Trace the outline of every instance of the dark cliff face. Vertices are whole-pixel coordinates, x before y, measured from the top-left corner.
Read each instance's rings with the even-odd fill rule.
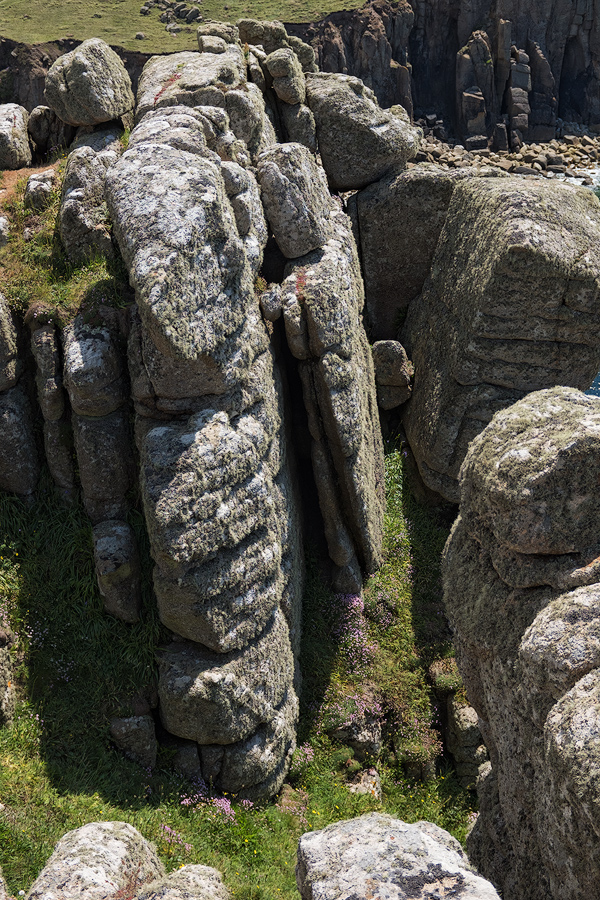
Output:
[[[591,125],[600,115],[600,0],[427,0],[371,0],[358,10],[334,13],[317,23],[287,26],[288,31],[313,44],[322,71],[344,71],[360,77],[374,90],[383,106],[400,103],[410,109],[411,102],[419,112],[435,112],[457,126],[460,116],[457,100],[457,56],[475,32],[486,32],[497,76],[504,62],[508,73],[511,46],[543,61],[537,84],[534,64],[531,104],[535,108],[538,93],[548,97],[552,90],[558,103],[558,115],[567,120],[579,120]],[[500,86],[497,115],[507,112],[503,91],[505,86]],[[554,83],[549,87],[545,59]],[[509,60],[502,55],[508,41]]]

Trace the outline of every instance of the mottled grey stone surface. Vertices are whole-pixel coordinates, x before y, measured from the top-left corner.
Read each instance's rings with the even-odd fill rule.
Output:
[[[349,593],[360,590],[362,580],[361,571],[372,572],[380,565],[383,516],[383,453],[377,413],[373,360],[361,319],[364,297],[359,263],[349,221],[338,208],[331,213],[331,238],[323,248],[289,264],[283,287],[282,302],[286,335],[291,352],[301,362],[299,367],[312,442],[311,454],[330,557],[337,567],[335,582],[338,590]]]
[[[25,191],[24,200],[24,208],[34,210],[40,211],[46,208],[50,203],[56,179],[56,174],[53,168],[42,172],[32,174],[28,179]]]
[[[213,868],[201,865],[186,865],[144,888],[136,896],[136,900],[229,900],[230,895],[222,881],[221,874]]]
[[[293,680],[293,661],[286,622],[281,613],[277,612],[260,635],[242,649],[226,654],[213,652],[194,642],[175,642],[159,654],[159,694],[161,702],[161,717],[166,728],[175,734],[205,744],[230,744],[248,737],[260,726],[273,720]]]
[[[328,73],[319,73],[307,76],[307,103],[315,118],[320,153],[332,190],[343,191],[362,188],[394,169],[403,169],[408,161],[414,157],[418,149],[422,132],[391,111],[381,109],[372,91],[359,79],[348,75]]]
[[[498,894],[490,883],[478,875],[470,865],[458,842],[444,830],[428,822],[409,824],[382,813],[370,813],[356,819],[334,823],[322,830],[304,834],[299,841],[296,874],[298,887],[303,900],[344,900],[351,897],[381,900],[423,900],[454,895],[475,900],[497,900]]]
[[[65,410],[65,397],[62,378],[60,351],[55,326],[50,324],[46,324],[32,331],[31,346],[36,365],[36,383],[38,399],[44,419],[48,421],[57,421],[62,417]]]
[[[405,409],[404,426],[425,484],[449,500],[458,502],[458,473],[469,444],[498,410],[506,407],[528,392],[560,384],[587,389],[600,368],[600,343],[597,338],[600,321],[600,262],[594,252],[600,238],[600,205],[593,194],[580,187],[514,178],[467,178],[456,184],[429,277],[420,299],[413,300],[400,338],[415,367],[413,394]]]
[[[51,67],[46,77],[45,100],[63,122],[73,125],[95,125],[116,119],[134,108],[134,100],[129,75],[117,54],[103,41],[96,37],[85,41],[74,50],[61,56]]]
[[[261,154],[258,161],[258,176],[262,191],[262,199],[266,214],[278,245],[284,255],[291,259],[302,256],[324,245],[330,236],[330,213],[332,205],[325,174],[308,149],[297,142],[273,146]]]
[[[60,236],[71,263],[79,264],[96,255],[112,257],[113,252],[104,193],[106,173],[116,162],[123,150],[119,140],[121,130],[111,127],[77,141],[68,159],[63,181],[59,219]]]
[[[145,840],[133,826],[122,822],[97,822],[87,824],[64,835],[56,846],[52,855],[27,895],[27,900],[52,900],[59,897],[63,900],[103,900],[120,891],[134,891],[164,875],[164,868],[157,855],[154,846]]]
[[[94,555],[96,574],[100,593],[103,598],[105,610],[126,622],[139,622],[141,606],[140,579],[140,564],[137,546],[133,531],[127,523],[113,520],[102,522],[93,528]]]
[[[0,169],[9,169],[14,170],[30,165],[32,159],[27,129],[28,119],[28,112],[24,107],[13,103],[0,104]]]
[[[598,792],[600,624],[596,491],[597,469],[600,456],[600,401],[571,388],[559,387],[529,394],[507,409],[499,411],[470,446],[460,471],[461,511],[443,554],[444,598],[454,633],[460,672],[490,754],[492,770],[478,780],[481,813],[467,843],[471,857],[483,873],[494,879],[506,900],[528,897],[532,900],[575,900],[594,892],[600,874],[597,836],[600,830],[600,796]]]
[[[123,373],[122,353],[119,347],[116,329],[100,319],[80,314],[63,331],[64,351],[64,382],[69,394],[72,409],[77,415],[102,416],[110,414],[120,407],[127,399],[127,385]]]
[[[73,414],[72,418],[77,459],[85,509],[94,524],[107,519],[125,519],[130,504],[126,496],[133,483],[133,458],[131,452],[130,431],[127,411],[123,407],[107,416],[91,418]]]

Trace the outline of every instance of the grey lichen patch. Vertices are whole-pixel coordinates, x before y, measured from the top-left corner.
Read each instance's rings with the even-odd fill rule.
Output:
[[[66,834],[58,843],[50,859],[28,893],[28,900],[50,900],[59,896],[65,900],[76,900],[81,897],[87,900],[105,900],[116,896],[126,888],[134,891],[164,874],[164,868],[157,856],[154,846],[144,839],[136,829],[124,822],[97,822],[88,824]]]

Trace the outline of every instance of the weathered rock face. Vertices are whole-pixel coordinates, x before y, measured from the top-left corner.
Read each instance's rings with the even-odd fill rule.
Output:
[[[161,717],[169,731],[200,744],[203,775],[218,787],[255,797],[271,795],[282,782],[293,747],[297,705],[293,685],[298,632],[298,607],[302,580],[294,498],[287,459],[280,384],[253,290],[253,275],[266,239],[266,228],[254,228],[255,251],[248,250],[250,204],[234,203],[250,190],[259,198],[251,172],[218,156],[204,140],[205,107],[193,111],[180,107],[164,111],[167,127],[160,128],[161,111],[153,112],[133,131],[130,148],[108,175],[108,201],[119,243],[135,288],[140,319],[130,338],[130,364],[142,461],[142,492],[154,559],[156,588],[161,619],[182,638],[163,651],[160,664]],[[177,128],[167,128],[174,114]]]
[[[352,820],[337,822],[319,831],[304,834],[299,841],[296,875],[299,891],[304,900],[339,900],[346,897],[370,897],[391,900],[424,900],[431,897],[455,894],[474,900],[495,900],[498,896],[492,885],[474,871],[458,842],[442,829],[428,822],[419,822],[413,825],[380,813],[371,813]]]
[[[42,210],[48,206],[50,202],[56,178],[56,173],[52,168],[43,172],[33,174],[29,177],[25,191],[24,202],[25,209]]]
[[[61,56],[51,67],[46,78],[45,97],[48,104],[62,121],[71,125],[96,125],[116,119],[133,109],[134,99],[129,76],[117,54],[104,42],[97,38],[91,38],[72,51]]]
[[[373,360],[361,320],[364,297],[360,268],[349,220],[337,207],[331,212],[331,238],[323,248],[289,264],[289,274],[284,283],[282,301],[287,340],[292,354],[301,361],[299,366],[312,441],[312,460],[330,555],[337,567],[336,588],[344,593],[354,593],[362,583],[361,571],[372,572],[379,566],[383,518],[383,453],[378,421]]]
[[[506,900],[549,898],[575,900],[596,890],[600,865],[597,836],[600,828],[600,803],[597,792],[600,645],[598,540],[597,524],[600,511],[593,485],[600,462],[600,401],[562,387],[533,393],[498,414],[472,444],[461,469],[461,512],[446,546],[444,562],[445,603],[455,631],[459,665],[470,701],[477,711],[493,767],[480,785],[481,813],[469,842],[470,854],[483,873],[494,879]]]
[[[138,831],[129,824],[120,822],[99,822],[88,824],[66,834],[58,843],[50,859],[28,893],[28,900],[45,900],[50,897],[59,896],[65,900],[75,900],[84,896],[90,900],[100,900],[120,891],[138,889],[164,875],[164,867],[158,858],[154,847],[146,841]]]
[[[411,126],[407,118],[397,110],[381,110],[375,96],[360,80],[352,76],[318,73],[307,77],[307,102],[315,118],[320,154],[332,189],[345,191],[364,187],[392,170],[400,170],[417,152],[422,132]]]
[[[46,456],[54,481],[68,501],[75,492],[74,461],[85,508],[92,523],[96,574],[106,612],[132,624],[140,617],[140,564],[132,528],[126,523],[135,484],[130,412],[133,399],[142,498],[155,566],[153,576],[160,618],[174,639],[160,651],[160,716],[165,727],[187,743],[187,770],[221,790],[254,800],[272,796],[282,786],[295,745],[303,562],[301,524],[291,445],[293,412],[288,408],[298,373],[281,374],[276,354],[290,370],[298,358],[313,442],[313,462],[337,589],[355,593],[380,562],[383,508],[383,460],[377,413],[373,361],[362,323],[364,296],[357,251],[350,223],[330,194],[324,169],[303,143],[276,144],[280,110],[289,109],[286,128],[314,146],[314,117],[304,102],[305,73],[315,67],[312,50],[276,23],[245,23],[244,29],[265,39],[242,53],[237,28],[210,23],[199,31],[200,52],[150,60],[140,80],[138,123],[122,153],[120,125],[81,129],[68,160],[60,214],[61,235],[70,258],[77,263],[118,243],[138,303],[129,311],[86,305],[70,324],[58,329],[42,306],[28,313]],[[0,405],[7,405],[7,425],[0,433],[10,469],[4,489],[32,492],[38,466],[18,360],[18,333],[8,310],[0,306]],[[145,765],[152,765],[156,748],[152,720],[140,712],[111,724],[114,743]],[[358,81],[350,93],[363,99],[364,127],[398,135],[408,123],[404,114],[382,113]],[[271,236],[291,261],[282,287],[283,267],[258,301],[263,250]],[[405,360],[382,364],[382,388],[392,392],[406,386]],[[285,323],[271,327],[285,308]]]
[[[27,129],[28,113],[23,107],[13,103],[0,105],[0,169],[19,169],[31,164],[31,154]]]
[[[262,197],[267,217],[281,251],[288,258],[300,257],[324,245],[329,235],[331,200],[323,170],[318,166],[309,150],[300,144],[289,143],[275,146],[260,155],[258,163],[258,176],[262,191]]]
[[[104,610],[127,622],[139,622],[141,605],[140,586],[140,565],[136,542],[132,529],[126,522],[105,521],[93,528],[94,554],[96,571],[99,589],[104,601]]]
[[[371,0],[362,7],[355,10],[333,13],[319,22],[308,26],[286,25],[289,32],[300,36],[314,48],[319,68],[323,72],[346,73],[360,78],[375,93],[381,106],[387,108],[398,102],[412,112],[411,83],[410,69],[408,65],[408,39],[414,22],[414,13],[408,0],[393,4],[383,0]]]
[[[591,192],[568,186],[494,178],[465,180],[456,185],[423,295],[412,302],[401,339],[415,367],[414,389],[403,422],[425,484],[451,501],[458,501],[457,475],[470,441],[483,429],[495,411],[509,405],[527,392],[559,384],[588,388],[600,366],[600,348],[595,341],[600,270],[593,250],[600,236],[600,208]]]
[[[414,373],[414,368],[409,360],[403,347],[398,341],[377,341],[372,347],[373,359],[374,363],[378,405],[384,409],[392,409],[402,404],[409,399],[411,392],[410,382]]]
[[[221,874],[216,870],[210,867],[199,865],[187,865],[142,889],[136,896],[136,900],[197,900],[229,900],[230,896],[222,881]]]
[[[75,136],[75,127],[63,122],[50,107],[41,105],[34,108],[29,116],[28,123],[28,132],[34,144],[38,154],[43,155],[69,145]]]
[[[396,340],[408,306],[421,292],[429,273],[439,237],[445,221],[454,187],[467,174],[458,170],[450,170],[429,164],[415,166],[398,174],[386,176],[364,188],[350,199],[350,214],[357,222],[360,239],[360,254],[365,283],[367,321],[370,334],[374,340]]]
[[[215,108],[227,113],[227,127],[231,127],[233,142],[237,138],[245,143],[245,147],[231,148],[228,154],[222,153],[219,147],[215,148],[222,158],[237,161],[237,153],[249,152],[253,157],[260,151],[275,141],[273,129],[267,117],[261,91],[256,85],[247,82],[245,60],[239,43],[227,43],[221,48],[223,52],[186,52],[160,57],[153,57],[145,67],[139,84],[136,111],[136,121],[140,122],[145,115],[152,110],[174,106]]]
[[[111,258],[113,253],[104,197],[104,183],[107,170],[115,163],[122,151],[120,142],[121,128],[109,127],[81,139],[69,156],[63,182],[59,224],[61,239],[71,263],[80,264],[96,254]]]

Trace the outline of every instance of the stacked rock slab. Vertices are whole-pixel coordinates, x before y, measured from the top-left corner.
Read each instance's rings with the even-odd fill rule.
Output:
[[[300,361],[299,368],[312,441],[311,450],[313,468],[330,556],[336,567],[333,584],[341,593],[358,593],[362,586],[362,572],[374,572],[380,564],[383,520],[383,451],[379,427],[373,359],[362,322],[364,292],[357,253],[349,218],[335,205],[330,214],[330,237],[323,247],[289,263],[282,293],[282,304],[287,341],[292,354]]]
[[[30,494],[35,490],[39,473],[39,465],[33,429],[32,411],[22,372],[22,361],[19,357],[19,344],[16,326],[6,298],[0,293],[0,489],[10,492],[26,495]]]
[[[600,401],[570,388],[559,387],[530,394],[496,416],[470,447],[460,473],[461,511],[445,549],[443,570],[446,608],[455,631],[459,665],[469,699],[476,709],[493,765],[479,786],[481,814],[467,844],[471,856],[482,872],[496,883],[505,899],[572,900],[595,894],[600,876],[600,803],[597,762],[600,749],[600,549],[598,538],[600,503],[595,485],[600,474]]]
[[[465,179],[455,187],[433,261],[430,276],[420,297],[412,302],[401,339],[416,369],[413,392],[404,417],[406,432],[425,484],[450,501],[458,502],[458,473],[470,441],[481,432],[494,413],[531,391],[563,384],[587,389],[600,367],[600,345],[598,340],[600,267],[596,252],[600,235],[600,207],[594,195],[582,188],[509,178]]]
[[[421,292],[428,276],[441,231],[445,221],[454,188],[459,181],[468,176],[466,169],[449,170],[426,162],[381,178],[353,195],[348,201],[348,211],[355,224],[365,286],[367,327],[372,340],[395,340],[409,305]],[[489,173],[498,174],[498,170],[490,169]]]
[[[111,125],[97,130],[90,134],[84,133],[74,144],[69,155],[63,180],[59,224],[60,237],[67,255],[72,263],[79,265],[93,257],[99,255],[111,258],[113,254],[110,230],[104,198],[104,187],[106,172],[116,161],[122,152],[120,138],[123,132],[120,126]]]
[[[54,482],[64,501],[69,502],[73,499],[75,488],[75,476],[73,462],[73,443],[69,415],[68,403],[63,385],[62,372],[62,363],[59,338],[55,325],[51,322],[38,321],[38,317],[34,315],[31,338],[31,349],[36,369],[36,383],[38,403],[43,419],[44,450],[47,463]]]
[[[0,104],[0,169],[18,169],[30,165],[32,159],[27,128],[29,115],[25,108],[15,103]]]
[[[265,114],[261,93],[247,92],[242,52],[237,42],[211,52],[180,54],[181,79],[162,71],[166,59],[150,60],[140,80],[139,124],[132,133],[128,150],[107,175],[107,198],[117,239],[135,289],[139,316],[130,335],[129,360],[141,462],[142,496],[155,566],[154,580],[160,616],[175,638],[160,654],[159,696],[162,721],[170,733],[198,743],[203,777],[217,789],[252,798],[271,796],[282,783],[295,742],[298,702],[294,687],[302,578],[299,526],[285,438],[281,383],[253,287],[267,235],[255,177],[248,167],[247,137],[254,150],[261,146]]]
[[[94,900],[124,894],[133,898],[147,885],[164,876],[164,867],[158,857],[154,846],[144,839],[134,827],[124,822],[92,822],[65,834],[57,844],[51,857],[27,894],[28,900],[43,900],[47,898],[60,896],[64,900],[73,900],[82,896]]]
[[[107,611],[128,622],[139,620],[141,600],[138,552],[133,531],[125,520],[129,507],[128,493],[134,482],[131,439],[129,424],[128,384],[124,366],[117,318],[111,310],[99,310],[93,314],[80,314],[64,331],[64,383],[69,395],[75,447],[84,505],[94,527],[94,553],[99,588]]]

